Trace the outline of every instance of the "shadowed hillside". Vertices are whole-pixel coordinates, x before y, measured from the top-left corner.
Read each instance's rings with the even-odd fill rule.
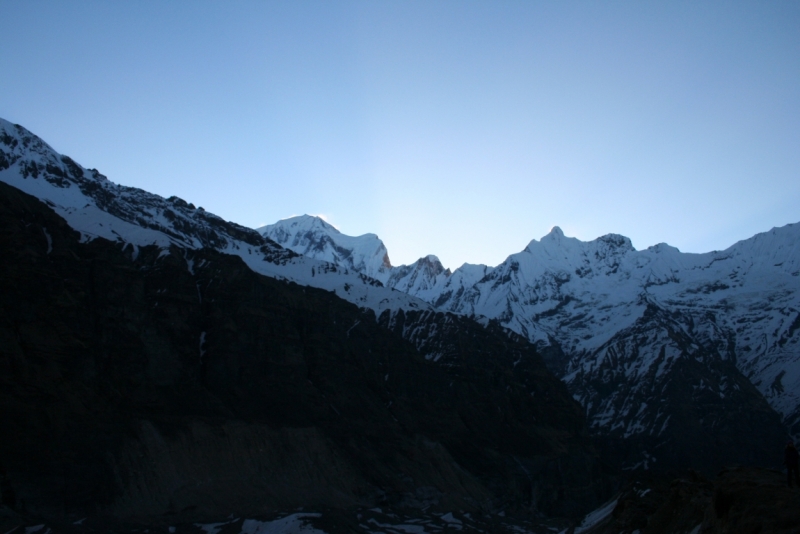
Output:
[[[76,234],[42,202],[0,183],[0,285],[0,423],[5,432],[0,444],[0,461],[7,475],[3,498],[19,511],[43,517],[79,518],[89,514],[151,522],[210,519],[301,507],[393,506],[406,509],[446,506],[468,510],[523,507],[539,513],[573,515],[596,505],[603,489],[594,453],[588,443],[582,411],[529,345],[474,325],[461,334],[459,366],[446,367],[425,360],[410,343],[377,324],[373,315],[326,292],[256,275],[240,259],[209,250],[126,248],[99,238],[81,245]]]

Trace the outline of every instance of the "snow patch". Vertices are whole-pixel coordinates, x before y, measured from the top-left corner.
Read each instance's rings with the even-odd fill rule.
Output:
[[[42,230],[46,239],[47,243],[47,249],[46,253],[49,255],[52,251],[52,238],[45,227],[42,227]]]
[[[319,513],[296,513],[283,518],[272,521],[261,521],[248,519],[243,522],[241,534],[325,534],[324,532],[307,524],[305,519],[322,517]]]
[[[619,498],[617,497],[602,506],[596,510],[586,515],[580,525],[575,528],[574,534],[580,534],[589,530],[597,526],[606,519],[610,517],[618,502]]]

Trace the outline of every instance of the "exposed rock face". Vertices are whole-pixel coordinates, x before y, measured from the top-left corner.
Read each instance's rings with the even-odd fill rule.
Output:
[[[78,517],[101,514],[149,522],[208,519],[302,506],[337,507],[382,504],[401,507],[446,506],[467,510],[504,505],[553,514],[573,514],[596,504],[602,481],[580,409],[528,343],[443,313],[438,320],[450,330],[435,337],[449,366],[429,361],[408,340],[384,326],[373,315],[326,292],[257,275],[238,258],[207,249],[134,247],[99,239],[80,244],[79,235],[40,201],[0,183],[0,404],[0,462],[6,474],[3,490],[17,509],[43,516]]]
[[[578,364],[567,379],[574,394],[586,407],[593,431],[608,445],[604,450],[608,459],[628,469],[675,469],[691,467],[709,476],[727,465],[741,464],[758,466],[771,465],[776,444],[784,443],[786,434],[779,417],[757,390],[737,368],[727,347],[696,343],[697,334],[684,328],[685,315],[679,316],[652,302],[633,326],[620,332],[591,357]]]

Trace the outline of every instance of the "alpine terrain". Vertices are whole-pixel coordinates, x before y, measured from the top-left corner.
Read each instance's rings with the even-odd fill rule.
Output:
[[[692,468],[706,476],[727,464],[777,465],[787,428],[800,435],[800,366],[798,362],[800,265],[797,224],[770,231],[718,252],[686,255],[664,244],[637,252],[623,236],[611,235],[586,243],[565,236],[558,228],[497,266],[465,265],[451,272],[433,255],[406,266],[392,266],[385,245],[374,235],[347,237],[320,219],[304,215],[255,230],[224,220],[178,197],[167,198],[115,183],[59,153],[23,127],[0,120],[0,390],[0,531],[41,531],[29,518],[40,518],[55,532],[132,531],[146,526],[188,532],[438,532],[450,528],[490,532],[516,532],[557,530],[612,497],[626,474]]]
[[[500,521],[506,511],[525,510],[528,517],[575,516],[593,507],[612,490],[612,481],[590,439],[583,412],[528,341],[499,326],[440,311],[416,297],[383,286],[381,282],[354,269],[298,255],[254,231],[223,220],[177,197],[166,198],[121,186],[59,154],[23,127],[0,121],[0,385],[0,483],[2,491],[0,522],[3,532],[25,524],[26,517],[42,518],[59,531],[80,529],[87,515],[99,531],[113,530],[110,525],[169,525],[247,517],[267,518],[303,507],[340,512],[297,516],[295,528],[336,516],[356,532],[379,531],[358,520],[367,512],[373,522],[396,521],[375,507],[403,511],[442,525],[474,521],[469,513],[489,513],[483,521]]]
[[[584,406],[593,432],[602,438],[627,468],[684,465],[689,458],[699,460],[697,465],[716,466],[728,450],[746,451],[751,437],[739,427],[746,419],[775,421],[774,409],[795,436],[800,435],[800,224],[789,225],[744,240],[721,252],[688,255],[663,243],[638,252],[624,236],[610,234],[587,243],[565,236],[558,227],[496,267],[466,264],[452,272],[430,255],[409,266],[391,267],[385,248],[375,235],[348,238],[320,219],[304,215],[258,229],[263,235],[301,254],[360,270],[389,286],[420,298],[438,309],[484,320],[491,319],[529,339],[543,352],[551,369],[566,382],[574,397]],[[770,437],[780,444],[782,437],[775,431]]]

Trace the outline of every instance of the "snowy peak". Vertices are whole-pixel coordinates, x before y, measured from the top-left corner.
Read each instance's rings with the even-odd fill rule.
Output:
[[[775,267],[784,272],[797,277],[800,270],[800,224],[796,223],[774,228],[769,231],[757,234],[751,238],[740,241],[719,254],[725,256],[733,255],[750,258],[761,263],[763,267]]]
[[[410,265],[392,266],[385,245],[376,235],[370,233],[355,237],[343,234],[335,228],[318,217],[305,215],[282,220],[272,225],[265,226],[256,230],[262,235],[293,251],[308,257],[324,261],[359,273],[379,281],[386,286],[422,298],[432,292],[450,276],[450,271],[444,267],[436,255],[427,255]]]
[[[282,220],[274,224],[256,229],[260,234],[295,252],[315,259],[324,261],[350,269],[385,283],[388,279],[391,265],[386,248],[377,235],[370,233],[355,237],[345,235],[319,217],[304,215]]]
[[[557,241],[565,237],[565,235],[562,230],[559,226],[553,226],[550,232],[542,239],[547,239]]]
[[[665,243],[660,243],[651,246],[646,250],[659,254],[664,253],[671,254],[680,253],[680,250]]]
[[[409,265],[405,265],[393,268],[386,285],[397,290],[416,295],[423,299],[431,293],[451,275],[450,270],[444,268],[437,256],[433,255],[428,255]]]
[[[615,253],[624,253],[635,250],[629,238],[618,234],[607,234],[591,241],[585,242],[573,237],[566,236],[559,226],[554,226],[550,232],[539,240],[533,239],[524,250],[531,252],[539,250],[544,250],[551,252],[560,250],[603,249],[611,251]]]
[[[556,226],[540,240],[532,240],[522,252],[509,257],[506,261],[518,264],[526,274],[526,281],[549,272],[561,272],[574,274],[580,277],[591,277],[602,274],[608,275],[616,272],[624,258],[635,251],[629,238],[616,234],[608,234],[591,241],[585,242],[575,238],[565,236],[562,230]]]
[[[9,149],[12,156],[27,153],[32,153],[46,157],[56,154],[55,150],[37,136],[23,127],[0,118],[0,142]],[[0,170],[6,170],[16,159],[9,161],[9,152],[4,152],[2,161],[0,159]]]
[[[320,217],[308,215],[304,215],[292,217],[280,221],[274,225],[271,225],[258,229],[258,232],[271,226],[275,226],[282,231],[289,233],[310,232],[319,231],[334,234],[340,234],[340,232],[333,226]]]
[[[141,247],[153,245],[161,249],[165,258],[175,246],[182,251],[189,271],[193,272],[192,250],[207,248],[238,257],[250,268],[260,274],[330,291],[360,307],[372,309],[377,313],[387,310],[410,309],[430,309],[430,305],[411,295],[387,289],[378,281],[362,272],[299,255],[256,231],[225,220],[175,196],[167,199],[140,189],[115,184],[96,170],[83,168],[70,158],[57,152],[25,128],[0,119],[0,181],[37,198],[48,205],[87,241],[102,238],[118,243],[135,258]],[[385,249],[376,236],[369,234],[360,238],[347,238],[323,221],[308,216],[304,221],[319,233],[327,233],[349,243],[356,256],[377,256],[377,266],[389,265]]]
[[[67,156],[61,155],[25,128],[0,119],[0,179],[13,186],[46,202],[75,229],[82,233],[84,241],[100,237],[113,241],[130,243],[136,246],[154,244],[165,248],[174,245],[190,248],[210,247],[220,250],[248,248],[259,252],[274,261],[285,261],[294,254],[263,238],[256,231],[224,220],[176,197],[164,198],[136,188],[121,186],[110,181],[95,169],[85,169]]]
[[[565,236],[561,228],[555,225],[550,232],[539,240],[533,239],[524,250],[531,253],[542,257],[543,259],[548,257],[555,258],[567,258],[580,248],[581,242],[575,238]]]

